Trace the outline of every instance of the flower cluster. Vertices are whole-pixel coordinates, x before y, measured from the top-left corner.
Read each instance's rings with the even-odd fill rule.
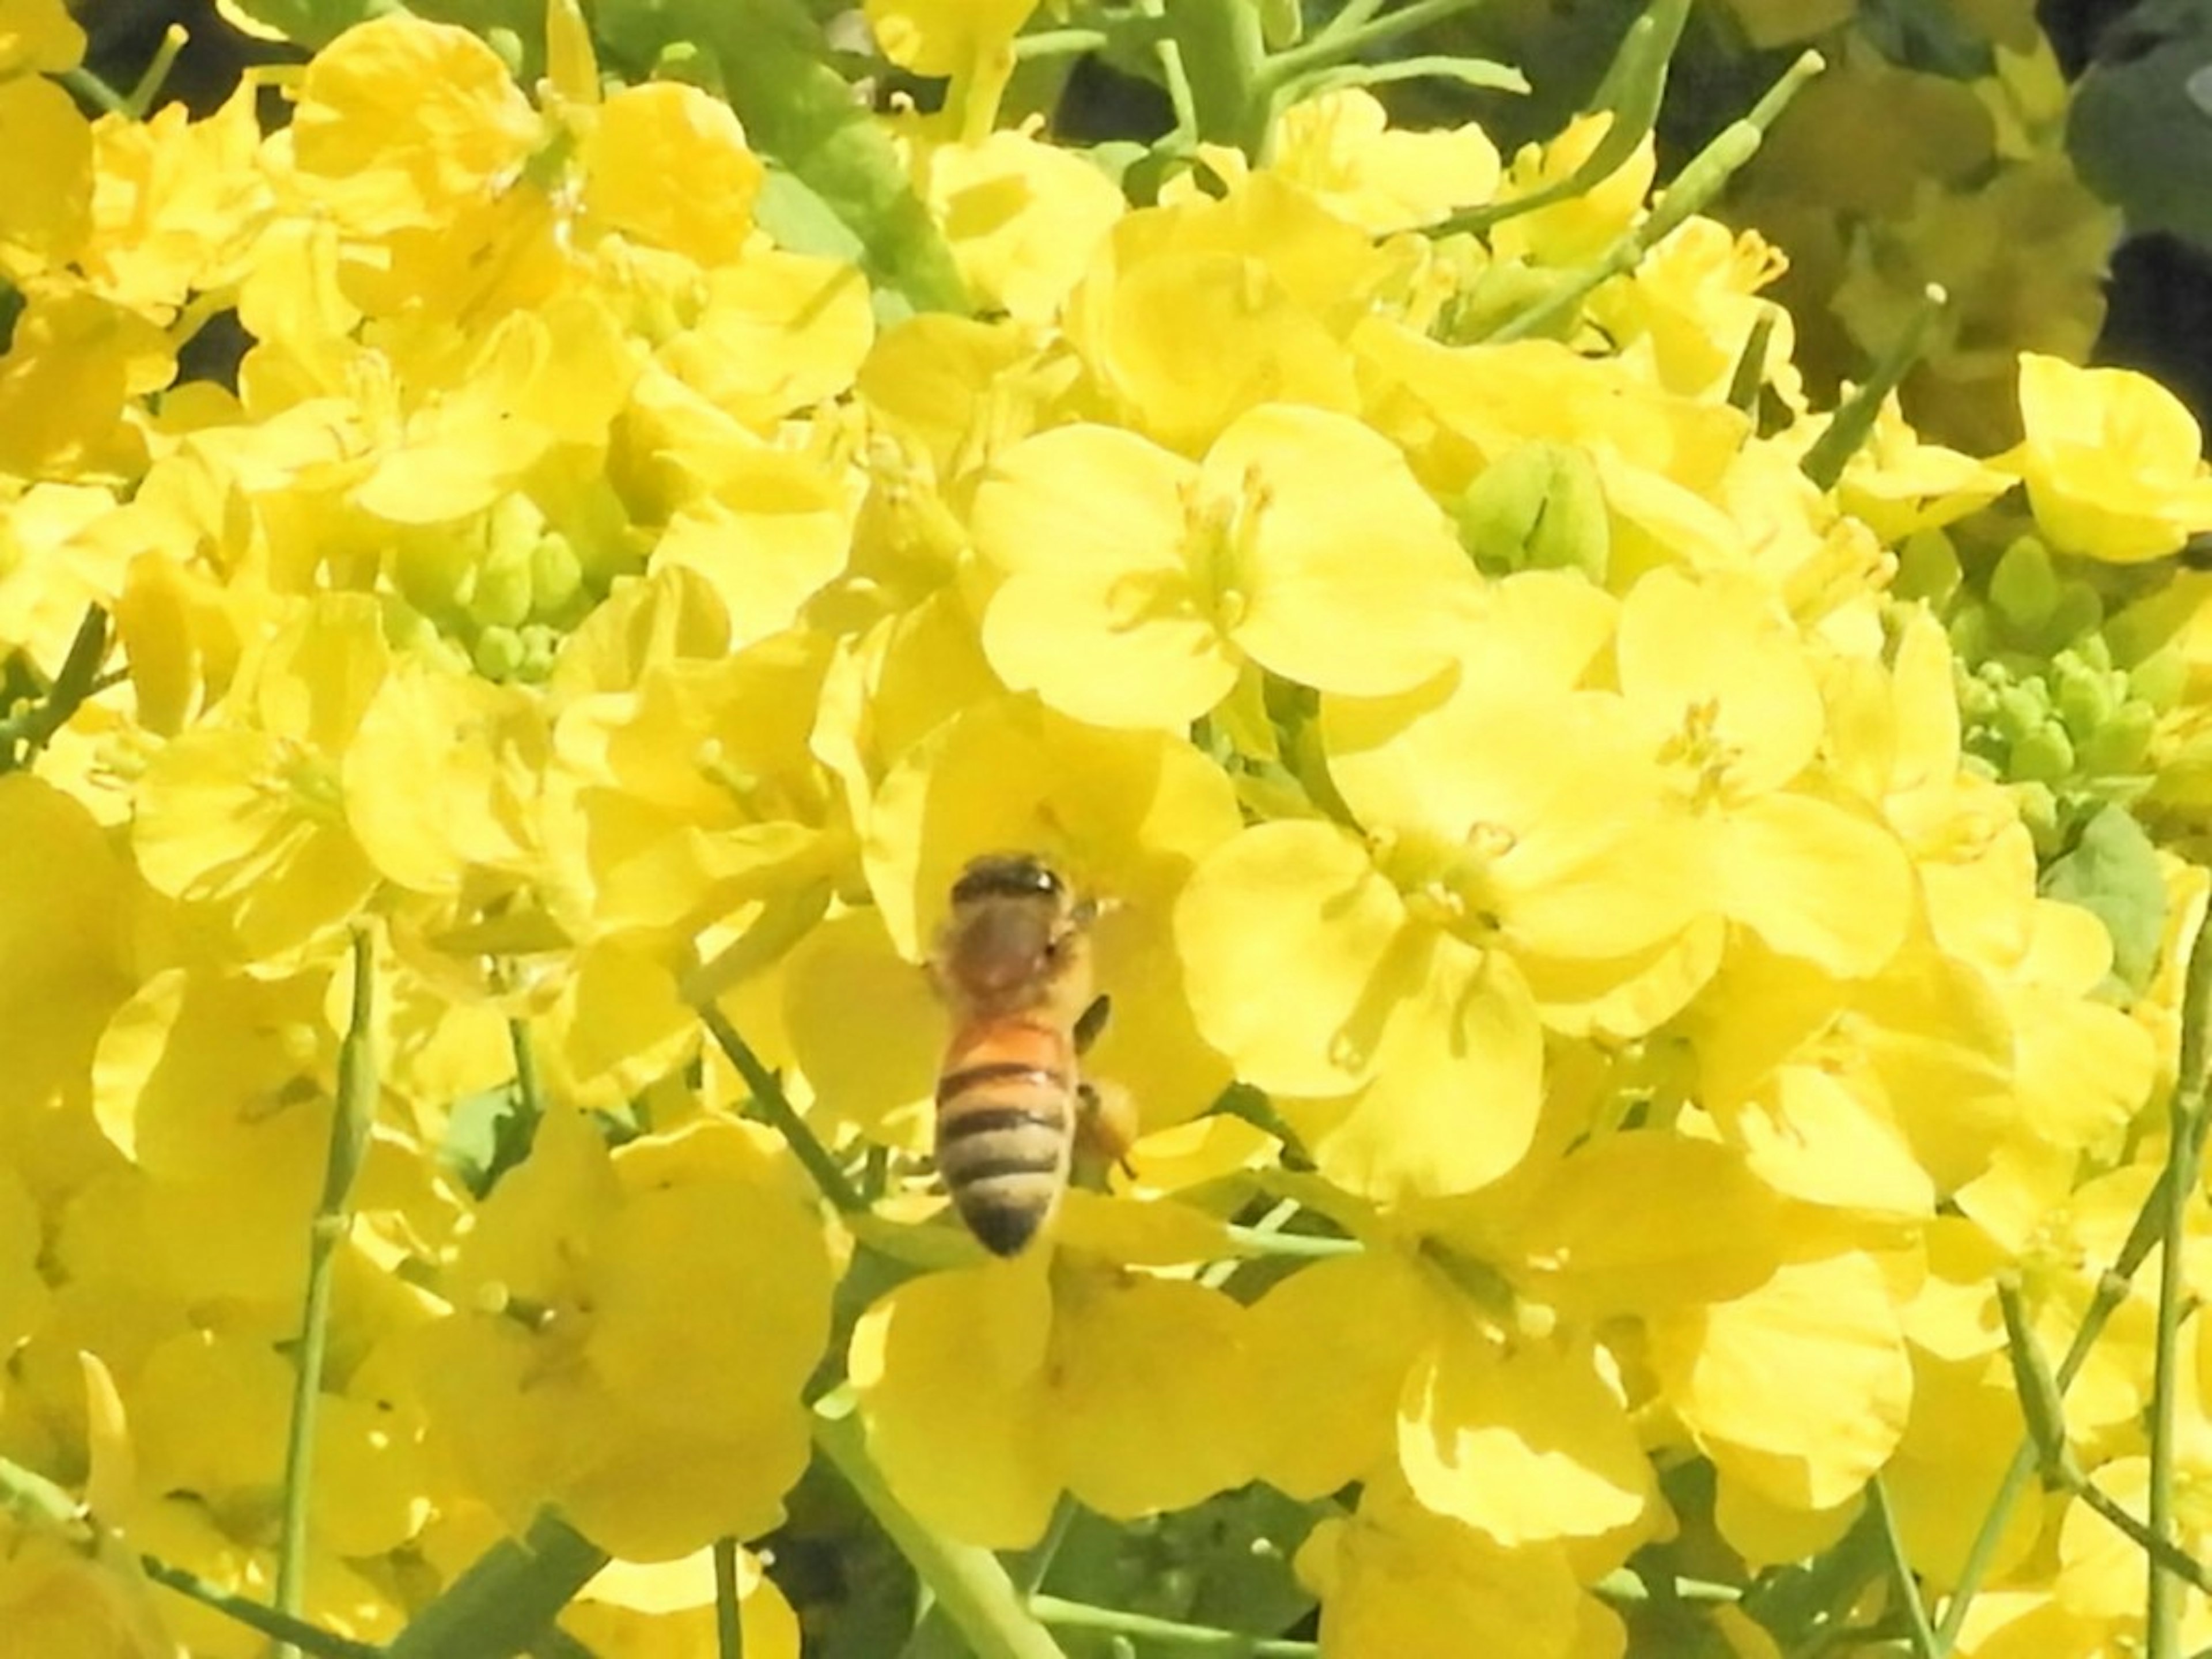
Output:
[[[281,84],[289,121],[267,122],[251,84],[209,118],[82,118],[53,82],[82,46],[56,0],[0,0],[0,127],[65,162],[0,195],[0,267],[21,300],[0,370],[0,634],[12,710],[0,797],[0,1456],[9,1480],[82,1487],[107,1546],[74,1551],[35,1516],[0,1522],[0,1620],[101,1655],[249,1659],[263,1634],[141,1577],[139,1559],[362,1641],[410,1640],[489,1552],[550,1510],[614,1558],[561,1616],[594,1652],[673,1656],[713,1650],[715,1542],[775,1534],[827,1445],[903,1552],[1036,1546],[1073,1504],[1128,1528],[1273,1492],[1274,1601],[1334,1659],[1494,1652],[1559,1659],[1885,1632],[1925,1597],[1963,1655],[2114,1652],[2142,1629],[2141,1548],[2075,1492],[2019,1502],[2021,1344],[2057,1367],[2159,1176],[2203,873],[2146,849],[2125,910],[2094,868],[2039,891],[2036,828],[2059,836],[2055,743],[2191,823],[2212,709],[2199,586],[2162,566],[2068,632],[1993,639],[2212,527],[2194,424],[2147,380],[2025,359],[2018,448],[1979,460],[1921,440],[1891,404],[1819,412],[1802,394],[1771,246],[1697,216],[1655,231],[1650,144],[1581,185],[1605,117],[1510,160],[1476,131],[1396,131],[1364,90],[1325,89],[1283,110],[1263,161],[1206,146],[1137,206],[1095,161],[993,119],[1029,5],[870,4],[884,50],[952,87],[941,113],[848,114],[896,161],[938,255],[829,245],[817,191],[761,156],[708,76],[616,79],[573,3],[554,0],[530,85],[477,35],[398,12],[346,29]],[[921,966],[967,860],[1014,848],[1102,901],[1094,945],[1111,1014],[1084,1068],[1134,1103],[1143,1136],[1014,1261],[990,1259],[950,1220],[926,1159],[944,1019]],[[2123,1510],[2144,1509],[2154,1290],[2146,1273],[2066,1379],[2063,1446]],[[1808,1608],[1787,1570],[1875,1534],[1894,1539],[1892,1585]],[[733,1562],[747,1654],[799,1651],[775,1553]],[[965,307],[916,310],[883,270],[939,256]],[[2094,633],[2106,655],[2034,679],[2024,657]],[[189,345],[234,325],[235,373],[195,379]],[[1832,486],[1808,459],[1859,417],[1868,430]],[[2212,1481],[2193,1389],[2181,1478]]]

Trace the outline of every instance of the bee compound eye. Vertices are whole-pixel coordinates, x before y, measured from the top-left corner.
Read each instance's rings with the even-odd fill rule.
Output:
[[[1066,890],[1060,876],[1040,859],[1027,854],[1001,854],[980,856],[968,864],[954,884],[951,897],[957,903],[1005,897],[1058,897]]]

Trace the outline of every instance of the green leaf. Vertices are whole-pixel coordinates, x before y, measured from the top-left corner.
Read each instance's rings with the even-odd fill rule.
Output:
[[[2045,896],[2074,903],[2097,914],[2112,939],[2115,975],[2133,988],[2142,989],[2155,968],[2166,918],[2166,891],[2152,842],[2131,815],[2120,806],[2106,805],[2087,822],[2071,849],[2052,862],[2040,877],[2039,890]]]
[[[709,54],[752,146],[799,180],[859,244],[859,264],[876,287],[895,291],[918,310],[968,310],[964,286],[925,204],[915,194],[889,136],[827,58],[830,48],[799,0],[610,0],[595,15],[599,38],[637,69],[648,69],[671,52],[691,46]]]
[[[2150,0],[2120,16],[2100,40],[2097,57],[2078,82],[2066,131],[2069,151],[2085,184],[2124,212],[2131,232],[2166,231],[2203,246],[2212,246],[2212,118],[2197,95],[2200,73],[2212,63],[2212,0]]]

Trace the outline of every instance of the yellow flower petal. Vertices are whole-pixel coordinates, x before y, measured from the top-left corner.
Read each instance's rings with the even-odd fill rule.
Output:
[[[1662,1316],[1651,1323],[1651,1354],[1666,1399],[1717,1466],[1781,1505],[1825,1510],[1851,1498],[1893,1453],[1905,1423],[1912,1390],[1911,1364],[1881,1264],[1869,1255],[1844,1255],[1785,1264],[1760,1288],[1728,1303]]]
[[[1657,1492],[1624,1402],[1595,1370],[1589,1348],[1559,1350],[1533,1340],[1503,1347],[1461,1325],[1445,1332],[1408,1376],[1399,1413],[1398,1450],[1408,1488],[1426,1507],[1468,1523],[1508,1549],[1557,1539],[1595,1537],[1634,1524]]]

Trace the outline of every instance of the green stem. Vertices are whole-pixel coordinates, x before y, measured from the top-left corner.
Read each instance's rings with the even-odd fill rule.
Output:
[[[1730,177],[1755,155],[1768,129],[1800,88],[1825,67],[1818,52],[1802,53],[1747,115],[1727,125],[1678,175],[1638,226],[1618,239],[1594,264],[1575,271],[1561,287],[1509,319],[1488,337],[1492,343],[1505,343],[1543,333],[1571,314],[1588,295],[1610,279],[1634,270],[1647,252],[1715,198]]]
[[[1382,9],[1387,0],[1347,0],[1338,11],[1319,27],[1313,38],[1315,42],[1332,40],[1364,25]]]
[[[1316,1656],[1322,1651],[1317,1643],[1294,1639],[1263,1638],[1214,1627],[1196,1626],[1042,1595],[1032,1595],[1029,1603],[1031,1613],[1048,1625],[1141,1638],[1148,1642],[1187,1651],[1240,1656]]]
[[[103,112],[135,119],[128,98],[112,88],[100,76],[80,66],[62,71],[57,77],[67,89]]]
[[[1949,1596],[1936,1631],[1938,1659],[1951,1652],[1981,1584],[1993,1563],[2010,1515],[2047,1459],[2033,1431],[2024,1437],[1999,1483]],[[2097,1288],[2054,1375],[2052,1392],[2061,1398],[2080,1370],[2109,1319],[2129,1295],[2132,1278],[2159,1239],[2166,1176],[2164,1171],[2137,1215],[2112,1267],[2099,1275]],[[2000,1309],[2006,1307],[2006,1292],[2000,1291]],[[2030,1401],[2023,1409],[2036,1409]]]
[[[288,1436],[282,1514],[273,1601],[278,1613],[296,1618],[304,1607],[309,1547],[308,1522],[313,1471],[314,1441],[327,1350],[337,1261],[351,1225],[351,1192],[373,1125],[378,1082],[371,1036],[374,962],[368,928],[357,924],[351,934],[351,1002],[348,1030],[341,1045],[330,1144],[317,1213],[311,1222],[305,1307],[295,1354],[295,1373]],[[278,1659],[295,1659],[298,1650],[287,1643],[278,1648]]]
[[[1304,1258],[1325,1258],[1361,1254],[1367,1248],[1359,1240],[1339,1237],[1282,1233],[1255,1227],[1231,1225],[1224,1229],[1231,1242],[1249,1255]]]
[[[1667,1583],[1662,1599],[1687,1604],[1733,1605],[1741,1602],[1745,1595],[1741,1587],[1723,1583],[1674,1577]],[[1655,1595],[1651,1586],[1630,1568],[1615,1569],[1591,1587],[1593,1593],[1615,1606],[1642,1606],[1662,1598]]]
[[[0,723],[0,771],[13,770],[29,763],[76,711],[100,686],[99,669],[106,650],[108,617],[96,604],[88,608],[59,671],[43,698]]]
[[[2153,1563],[2202,1593],[2212,1593],[2212,1571],[2168,1539],[2161,1537],[2090,1480],[2069,1465],[2061,1482],[2063,1489],[2144,1552]]]
[[[149,64],[127,97],[125,108],[133,119],[143,120],[152,108],[190,36],[181,25],[172,23],[167,27]]]
[[[1016,38],[1012,49],[1018,61],[1074,55],[1100,50],[1110,44],[1112,37],[1103,30],[1079,28],[1050,30]]]
[[[1884,1484],[1878,1474],[1869,1485],[1869,1497],[1877,1516],[1893,1583],[1906,1617],[1914,1655],[1919,1659],[1934,1659],[1937,1644]]]
[[[471,1565],[431,1601],[417,1610],[406,1626],[385,1650],[384,1659],[506,1659],[538,1645],[564,1607],[609,1561],[607,1554],[549,1510],[534,1519],[524,1538],[502,1540]]]
[[[1306,44],[1278,54],[1267,63],[1266,76],[1271,87],[1281,88],[1292,79],[1321,68],[1342,64],[1364,52],[1480,6],[1484,0],[1413,0],[1411,4],[1349,27],[1328,29]]]
[[[1592,110],[1608,112],[1612,118],[1589,154],[1568,175],[1532,192],[1466,210],[1431,228],[1434,236],[1487,229],[1504,221],[1584,192],[1628,161],[1654,130],[1668,80],[1672,57],[1687,19],[1690,0],[1658,0],[1628,26],[1604,78],[1593,95]]]
[[[1197,142],[1228,143],[1240,149],[1255,164],[1264,160],[1275,106],[1259,8],[1250,0],[1176,0],[1163,12],[1170,45],[1176,50],[1191,100],[1191,135]]]
[[[813,1418],[814,1443],[916,1572],[945,1615],[960,1631],[975,1659],[1067,1659],[1063,1650],[1029,1610],[1002,1564],[991,1552],[944,1538],[920,1521],[893,1493],[868,1455],[863,1428],[846,1396],[836,1394],[816,1407]]]
[[[540,1070],[535,1058],[534,1046],[528,1022],[518,1018],[510,1019],[507,1025],[511,1052],[515,1066],[514,1081],[519,1108],[526,1120],[533,1127],[543,1118],[544,1097]]]
[[[2166,1164],[2137,1215],[2111,1268],[2100,1274],[2094,1296],[2055,1374],[2056,1390],[2061,1396],[2078,1373],[2113,1312],[2127,1299],[2135,1274],[2162,1240],[2177,1205],[2175,1191],[2185,1204],[2190,1188],[2179,1186],[2175,1148],[2169,1146]],[[2191,945],[2181,1003],[2182,1019],[2173,1116],[2194,1119],[2194,1133],[2185,1158],[2192,1168],[2201,1156],[2208,1035],[2212,1035],[2212,950],[2206,947],[2212,932],[2212,908],[2209,910]],[[1991,1563],[2013,1508],[2025,1494],[2042,1460],[2032,1437],[2017,1449],[1972,1543],[1937,1630],[1939,1659],[1950,1652]],[[2153,1568],[2153,1587],[2164,1576]],[[2185,1091],[2193,1103],[2184,1108]]]
[[[715,1578],[718,1659],[743,1659],[744,1644],[738,1569],[738,1542],[733,1537],[717,1538],[713,1546],[713,1559]]]
[[[58,1532],[80,1541],[86,1534],[84,1505],[65,1488],[46,1477],[4,1458],[0,1458],[0,1510],[28,1527]]]
[[[1482,89],[1527,93],[1530,87],[1518,70],[1490,60],[1443,56],[1418,56],[1375,64],[1356,64],[1322,69],[1285,82],[1281,91],[1284,104],[1297,104],[1334,90],[1418,79],[1443,79]]]
[[[1303,1207],[1295,1199],[1285,1198],[1276,1203],[1248,1232],[1269,1239],[1281,1237],[1283,1229],[1302,1212]],[[1199,1273],[1198,1282],[1208,1288],[1218,1289],[1237,1273],[1249,1257],[1239,1256],[1225,1259],[1211,1264]]]
[[[784,1138],[824,1196],[839,1212],[851,1213],[865,1211],[866,1203],[839,1166],[790,1102],[775,1075],[763,1062],[716,1006],[709,1002],[697,1006],[700,1016],[716,1043],[745,1082],[758,1115]]]
[[[1043,1538],[1018,1559],[1010,1573],[1018,1594],[1027,1598],[1041,1589],[1073,1527],[1080,1508],[1071,1494],[1062,1492]]]
[[[1760,313],[1750,331],[1732,375],[1726,399],[1729,405],[1757,419],[1761,392],[1765,384],[1766,362],[1775,325],[1774,313],[1768,311]]]
[[[384,1650],[377,1646],[338,1635],[222,1589],[189,1571],[170,1565],[151,1556],[141,1556],[139,1564],[149,1580],[177,1592],[246,1626],[273,1638],[295,1651],[313,1655],[318,1659],[385,1659]]]
[[[1801,471],[1824,490],[1834,487],[1851,456],[1863,445],[1877,421],[1881,406],[1923,356],[1929,333],[1948,301],[1946,291],[1932,283],[1924,289],[1901,335],[1873,368],[1866,382],[1856,387],[1832,416],[1828,425],[1801,459]]]
[[[2212,905],[2192,941],[2183,989],[2183,1022],[2176,1083],[2170,1107],[2169,1142],[2160,1192],[2160,1238],[2149,1437],[2148,1525],[2151,1536],[2167,1544],[2174,1540],[2175,1471],[2182,1326],[2188,1295],[2183,1261],[2189,1204],[2197,1192],[2205,1116],[2207,1025],[2212,1016]],[[2182,1579],[2160,1554],[2148,1559],[2148,1659],[2179,1659]]]

